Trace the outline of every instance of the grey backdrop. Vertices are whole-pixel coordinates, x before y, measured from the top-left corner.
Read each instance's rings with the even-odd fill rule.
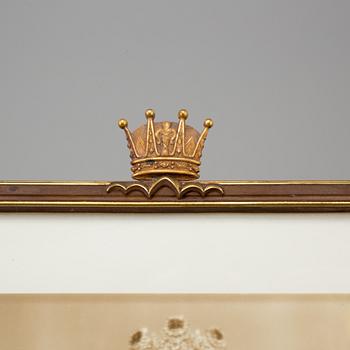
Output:
[[[163,1],[36,1],[0,0],[0,179],[21,179],[104,180],[129,178],[129,158],[124,135],[114,122],[121,117],[128,117],[131,130],[144,122],[144,108],[155,108],[159,120],[175,120],[178,109],[184,107],[190,111],[189,124],[201,129],[204,117],[213,116],[215,123],[206,144],[201,172],[202,179],[345,179],[350,177],[349,147],[350,83],[350,2],[346,0],[317,0]]]

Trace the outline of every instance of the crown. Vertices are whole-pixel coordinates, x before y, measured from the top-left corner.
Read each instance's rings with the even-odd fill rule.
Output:
[[[130,153],[133,177],[135,179],[150,179],[155,177],[168,176],[170,175],[180,180],[186,180],[197,179],[199,175],[200,160],[205,141],[209,130],[213,125],[213,121],[209,119],[204,120],[204,129],[201,133],[192,127],[185,124],[189,113],[185,109],[181,109],[178,113],[179,122],[177,123],[167,121],[161,122],[154,122],[155,113],[152,109],[148,109],[145,113],[147,124],[141,126],[131,133],[128,127],[128,121],[124,119],[119,120],[118,125],[125,131]]]
[[[173,317],[168,319],[165,326],[162,331],[161,335],[159,336],[149,333],[148,329],[144,328],[137,331],[131,336],[129,343],[129,349],[132,350],[222,350],[226,349],[226,344],[222,332],[216,328],[212,328],[202,332],[199,330],[192,331],[182,316],[178,317]]]

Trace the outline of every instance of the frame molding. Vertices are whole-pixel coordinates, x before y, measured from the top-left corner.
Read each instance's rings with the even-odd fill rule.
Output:
[[[155,187],[153,181],[120,181],[116,182],[100,181],[8,181],[0,181],[0,212],[137,212],[274,212],[350,212],[350,181],[346,180],[334,181],[319,180],[275,181],[209,181],[175,182],[170,178],[162,178]],[[115,187],[113,191],[109,190],[111,186]],[[150,196],[150,188],[153,191]]]

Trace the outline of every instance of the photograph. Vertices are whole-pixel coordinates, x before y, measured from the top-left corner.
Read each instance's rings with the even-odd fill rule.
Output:
[[[267,349],[347,349],[350,341],[350,299],[349,295],[293,295],[211,294],[94,294],[54,295],[50,294],[20,295],[0,295],[0,348],[5,349],[50,349],[54,350],[67,349],[99,349],[162,350],[177,349],[182,350]]]
[[[350,350],[350,164],[348,160],[350,120],[350,2],[339,0],[224,0],[132,1],[114,0],[0,0],[0,350]]]

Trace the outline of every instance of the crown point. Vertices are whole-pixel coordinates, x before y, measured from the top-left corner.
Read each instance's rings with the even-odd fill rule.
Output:
[[[120,119],[118,123],[118,126],[122,129],[126,128],[128,125],[128,121],[125,119]]]
[[[209,128],[211,128],[213,125],[213,120],[209,118],[205,120],[204,123],[204,127]]]
[[[152,120],[155,116],[155,111],[152,109],[147,109],[145,112],[146,119],[147,118],[152,118]]]
[[[181,109],[178,113],[178,118],[180,119],[184,119],[185,121],[188,117],[188,111],[185,109]]]

